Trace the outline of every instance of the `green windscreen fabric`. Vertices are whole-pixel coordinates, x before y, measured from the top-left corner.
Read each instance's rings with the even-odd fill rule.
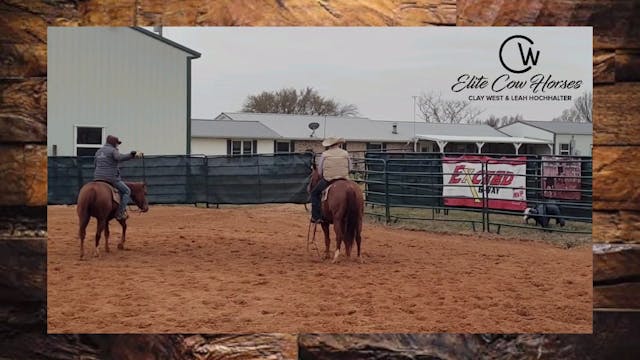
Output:
[[[142,159],[135,159],[121,163],[121,173],[124,181],[146,181],[148,190],[148,201],[152,204],[192,204],[198,202],[220,204],[304,203],[309,199],[306,188],[309,179],[311,158],[311,154],[269,154],[267,155],[233,156],[153,156]],[[79,190],[83,184],[91,181],[93,177],[93,157],[48,157],[48,204],[75,204]]]

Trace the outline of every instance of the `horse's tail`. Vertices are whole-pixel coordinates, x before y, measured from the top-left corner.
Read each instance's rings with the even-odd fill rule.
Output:
[[[77,201],[77,212],[79,220],[79,234],[78,234],[81,239],[84,237],[85,229],[88,223],[90,218],[91,206],[95,203],[97,195],[96,189],[91,186],[89,187],[84,187],[80,190]]]
[[[87,186],[80,189],[78,196],[77,201],[77,209],[78,215],[84,212],[89,212],[91,204],[95,202],[96,198],[96,193],[95,189],[91,186]]]
[[[361,221],[359,208],[355,190],[350,186],[347,191],[346,198],[345,224],[344,228],[343,239],[345,245],[347,256],[350,256],[352,246],[357,232],[360,225],[359,222]]]

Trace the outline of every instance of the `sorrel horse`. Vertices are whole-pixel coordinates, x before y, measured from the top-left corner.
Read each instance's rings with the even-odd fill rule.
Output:
[[[340,253],[341,245],[344,241],[347,257],[350,257],[354,239],[357,246],[357,258],[362,263],[361,252],[361,241],[362,223],[364,211],[364,202],[362,192],[356,183],[350,180],[339,179],[332,182],[325,201],[322,202],[322,217],[323,221],[321,224],[324,234],[325,240],[325,259],[330,258],[330,231],[329,226],[333,223],[337,247],[332,262],[336,262]],[[314,165],[312,168],[312,173],[308,188],[309,193],[316,185],[320,179],[320,175]]]
[[[115,218],[118,208],[118,204],[114,201],[112,189],[110,185],[104,182],[98,181],[94,181],[84,185],[79,192],[77,204],[77,212],[79,219],[80,259],[84,258],[84,241],[86,234],[86,229],[91,217],[97,218],[97,229],[95,239],[94,257],[99,257],[99,243],[102,231],[105,236],[105,251],[109,253],[109,221]],[[146,199],[146,184],[141,182],[125,182],[131,191],[131,198],[142,212],[148,212],[148,203]],[[126,220],[116,220],[122,225],[122,234],[118,249],[124,250],[124,245],[127,226]]]

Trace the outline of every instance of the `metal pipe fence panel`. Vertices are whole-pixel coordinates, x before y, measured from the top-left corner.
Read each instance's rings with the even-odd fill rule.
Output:
[[[540,204],[556,204],[561,208],[563,217],[568,221],[590,223],[592,205],[592,159],[588,157],[576,157],[488,154],[464,154],[367,152],[364,157],[354,159],[353,178],[361,184],[367,204],[385,212],[374,214],[383,217],[387,223],[403,219],[467,222],[474,227],[481,223],[483,230],[498,230],[503,226],[526,226],[521,223],[510,223],[503,220],[505,216],[522,216],[522,209]],[[124,162],[121,167],[123,178],[129,181],[144,181],[148,184],[149,202],[153,204],[188,204],[199,203],[222,204],[308,203],[307,187],[313,153],[233,156],[154,156]],[[49,157],[48,169],[50,204],[74,204],[81,185],[93,180],[93,157]],[[524,171],[511,173],[503,167],[504,163],[525,167]],[[464,212],[473,216],[450,216],[449,211]],[[501,206],[495,201],[501,196],[511,206]],[[523,195],[523,197],[504,198],[503,193]],[[469,168],[455,166],[457,161],[466,164]]]
[[[524,207],[534,207],[540,204],[555,204],[560,207],[565,221],[590,223],[592,205],[592,161],[591,157],[487,154],[457,154],[368,152],[361,158],[353,176],[363,184],[366,202],[372,206],[385,206],[385,217],[387,222],[397,218],[449,221],[467,221],[473,224],[481,222],[484,230],[499,230],[503,226],[525,227],[534,228],[521,223]],[[436,218],[435,214],[446,213],[450,210],[481,213],[481,220],[476,219],[445,217]],[[401,209],[432,209],[432,216],[420,218],[412,215],[393,216]],[[446,172],[444,164],[457,163],[470,165],[474,169],[447,166]],[[517,216],[521,221],[512,223],[503,221],[504,216]],[[510,171],[504,164],[520,167],[518,171]],[[576,230],[575,233],[587,233],[591,230]],[[558,231],[571,232],[567,230],[553,228]]]

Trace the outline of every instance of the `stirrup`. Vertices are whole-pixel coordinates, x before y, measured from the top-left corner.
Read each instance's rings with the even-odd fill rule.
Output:
[[[315,219],[311,218],[310,221],[312,223],[319,224],[323,222],[322,218]]]

